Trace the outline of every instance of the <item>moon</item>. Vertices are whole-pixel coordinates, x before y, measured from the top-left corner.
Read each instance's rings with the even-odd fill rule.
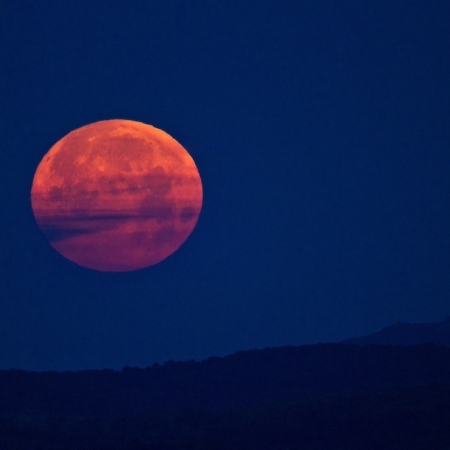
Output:
[[[84,126],[69,133],[55,144],[42,159],[35,172],[31,192],[31,205],[37,224],[53,248],[66,258],[77,264],[90,269],[107,272],[123,272],[136,270],[157,264],[172,254],[184,243],[195,227],[202,207],[203,191],[199,172],[192,158],[181,144],[164,131],[147,124],[128,120],[106,120]]]

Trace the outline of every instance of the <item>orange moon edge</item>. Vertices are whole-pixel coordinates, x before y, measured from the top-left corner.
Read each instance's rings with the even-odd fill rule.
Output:
[[[202,207],[203,192],[200,176],[193,159],[179,143],[164,131],[149,125],[129,120],[106,120],[84,126],[69,133],[54,145],[42,159],[34,176],[31,192],[31,204],[37,224],[54,249],[71,261],[87,268],[107,272],[123,272],[137,270],[159,263],[172,254],[184,243],[195,227]]]

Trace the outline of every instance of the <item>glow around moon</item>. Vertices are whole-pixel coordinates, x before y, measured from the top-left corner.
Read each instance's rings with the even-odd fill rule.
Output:
[[[71,132],[55,144],[44,157],[36,170],[31,191],[32,208],[38,225],[53,247],[66,258],[82,266],[100,271],[117,272],[130,271],[157,264],[176,251],[188,237],[196,225],[202,204],[202,184],[196,165],[186,150],[174,139],[163,131],[143,123],[125,120],[108,120],[87,125]]]

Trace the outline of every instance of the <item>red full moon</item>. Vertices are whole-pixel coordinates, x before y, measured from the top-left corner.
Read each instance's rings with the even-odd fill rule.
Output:
[[[31,192],[31,204],[37,224],[54,249],[68,259],[82,266],[99,271],[114,272],[132,271],[159,263],[173,253],[183,244],[195,227],[201,210],[203,193],[201,179],[193,159],[179,143],[165,132],[150,125],[128,120],[106,120],[84,126],[71,132],[56,143],[42,159],[34,176]]]

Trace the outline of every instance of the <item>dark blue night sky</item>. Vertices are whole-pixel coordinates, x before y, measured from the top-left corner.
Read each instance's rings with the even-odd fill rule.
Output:
[[[237,1],[18,1],[0,5],[1,70],[0,127],[2,135],[0,269],[0,369],[54,370],[146,367],[157,361],[202,359],[248,349],[336,341],[369,333],[400,320],[406,322],[439,321],[450,315],[450,4],[449,0]],[[131,273],[102,273],[84,269],[64,259],[51,248],[35,223],[30,204],[30,190],[35,168],[49,148],[71,130],[96,121],[117,118],[142,121],[167,131],[189,151],[199,168],[204,188],[204,205],[196,229],[180,250],[159,265]]]

